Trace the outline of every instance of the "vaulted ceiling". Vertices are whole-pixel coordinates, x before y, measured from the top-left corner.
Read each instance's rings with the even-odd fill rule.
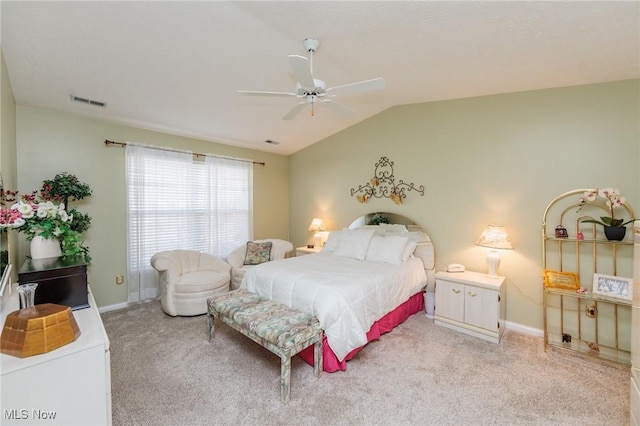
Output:
[[[415,1],[407,2],[357,1],[340,2],[302,1],[97,2],[1,1],[1,44],[17,104],[66,111],[139,127],[288,155],[396,105],[640,78],[640,1],[499,2],[495,1]],[[293,121],[281,118],[301,100],[295,98],[239,95],[238,90],[294,92],[297,86],[287,55],[309,56],[302,41],[310,37],[321,41],[313,61],[314,76],[331,87],[383,76],[387,88],[373,92],[335,97],[336,101],[356,112],[344,117],[321,103],[304,110]],[[107,103],[105,108],[71,101],[71,95]],[[266,144],[265,140],[278,141],[278,145]]]

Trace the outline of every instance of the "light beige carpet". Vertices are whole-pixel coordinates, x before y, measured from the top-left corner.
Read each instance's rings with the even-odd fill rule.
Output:
[[[101,315],[111,342],[113,425],[534,425],[629,425],[629,368],[557,350],[544,351],[541,339],[507,330],[500,344],[494,344],[437,326],[422,313],[414,315],[392,332],[371,343],[355,358],[349,362],[347,371],[313,377],[313,368],[296,357],[292,362],[291,397],[289,404],[281,404],[279,392],[280,359],[221,323],[217,323],[214,341],[209,344],[205,316],[187,318],[166,316],[158,301]]]

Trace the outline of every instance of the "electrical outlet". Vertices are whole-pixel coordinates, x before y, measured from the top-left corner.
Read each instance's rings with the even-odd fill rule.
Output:
[[[116,285],[120,285],[124,284],[124,276],[122,275],[116,275],[115,277],[115,281]]]

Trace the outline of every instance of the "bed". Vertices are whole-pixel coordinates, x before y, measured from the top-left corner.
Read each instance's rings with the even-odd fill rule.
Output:
[[[414,224],[391,224],[363,225],[356,221],[350,228],[331,232],[323,249],[318,253],[268,262],[258,265],[246,273],[241,284],[242,288],[293,308],[312,314],[317,317],[324,331],[323,344],[323,370],[327,372],[346,370],[346,362],[352,358],[370,341],[376,339],[424,308],[423,292],[428,286],[433,287],[434,277],[434,249],[428,234],[420,227]],[[306,350],[299,355],[308,363],[313,366],[313,350]]]

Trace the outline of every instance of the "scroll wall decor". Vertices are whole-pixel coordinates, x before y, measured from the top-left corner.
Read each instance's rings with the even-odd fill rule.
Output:
[[[357,199],[362,203],[366,203],[371,197],[380,198],[384,197],[389,198],[397,205],[401,205],[406,197],[406,192],[413,191],[417,191],[422,197],[424,194],[424,185],[417,187],[412,183],[405,183],[402,179],[396,183],[393,169],[394,163],[387,158],[383,156],[375,165],[374,175],[369,182],[363,185],[359,185],[358,188],[351,188],[351,196],[357,195]]]

